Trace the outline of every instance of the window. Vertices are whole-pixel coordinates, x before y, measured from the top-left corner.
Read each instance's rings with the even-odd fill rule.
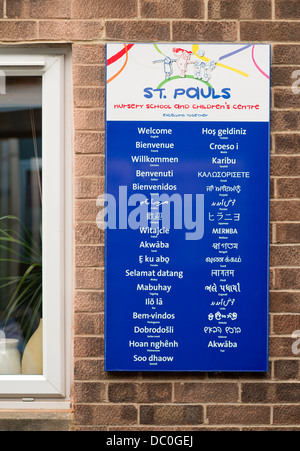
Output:
[[[66,300],[69,292],[70,271],[66,268],[71,266],[67,253],[71,248],[67,228],[70,224],[70,219],[66,219],[67,212],[71,217],[70,203],[67,197],[71,166],[67,150],[69,141],[66,137],[65,80],[66,59],[64,54],[43,54],[35,51],[28,54],[26,50],[12,52],[4,48],[0,52],[0,260],[0,397],[65,397],[68,391],[66,386],[67,364],[66,345],[68,341]],[[69,172],[65,174],[65,165]]]

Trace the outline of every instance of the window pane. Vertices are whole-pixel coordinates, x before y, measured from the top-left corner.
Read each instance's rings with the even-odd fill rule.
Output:
[[[35,374],[42,374],[42,245],[41,241],[42,201],[42,77],[6,77],[6,94],[0,96],[0,375]]]

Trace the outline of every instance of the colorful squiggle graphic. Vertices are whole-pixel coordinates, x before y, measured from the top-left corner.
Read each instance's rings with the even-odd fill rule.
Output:
[[[108,84],[120,75],[123,71],[127,65],[128,61],[128,49],[127,44],[124,44],[124,51],[126,54],[126,59],[124,64],[120,70],[112,77],[107,81],[107,85]],[[120,58],[119,56],[118,60]]]
[[[158,48],[157,44],[154,44],[155,49],[162,55],[166,57],[168,55],[166,55]]]
[[[222,60],[230,57],[247,49],[251,47],[252,45],[253,44],[249,44],[241,48],[220,57],[219,60],[220,61]]]
[[[125,48],[107,60],[107,66],[108,66],[119,60],[120,58],[126,54],[126,50]],[[129,51],[134,45],[135,44],[127,44],[127,51]]]
[[[270,79],[270,78],[258,65],[255,59],[254,55],[255,45],[253,45],[252,50],[252,59],[254,64],[259,71],[264,76],[268,79]]]
[[[175,76],[173,77],[172,77],[163,81],[158,87],[157,89],[160,89],[167,83],[177,79],[181,79],[183,78],[179,76]],[[207,86],[213,89],[213,88],[210,83],[206,82],[205,82],[202,80],[198,80],[198,81],[203,83]],[[195,77],[188,75],[184,77],[187,78],[197,80]]]

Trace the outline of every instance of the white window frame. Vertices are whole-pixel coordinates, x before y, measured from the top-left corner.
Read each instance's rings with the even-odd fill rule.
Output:
[[[51,49],[46,53],[40,49],[16,49],[0,48],[0,69],[7,75],[38,75],[43,77],[42,102],[43,194],[43,375],[29,376],[0,376],[0,409],[9,407],[7,400],[14,399],[12,406],[16,409],[16,398],[21,398],[28,409],[28,401],[39,399],[59,398],[70,399],[70,381],[71,335],[70,331],[71,315],[69,302],[72,294],[72,238],[72,153],[68,150],[71,146],[71,127],[66,119],[70,112],[66,99],[70,100],[70,90],[65,88],[71,85],[70,80],[66,78],[66,71],[71,65],[66,51]]]

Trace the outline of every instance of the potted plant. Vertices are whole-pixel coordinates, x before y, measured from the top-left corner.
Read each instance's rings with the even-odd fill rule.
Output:
[[[6,290],[7,301],[3,316],[4,329],[8,322],[13,320],[18,323],[22,332],[24,342],[22,352],[24,361],[26,352],[26,345],[30,346],[28,342],[33,340],[33,336],[41,322],[42,314],[42,248],[41,243],[36,242],[24,224],[16,216],[6,216],[0,218],[0,263],[4,261],[7,265],[14,264],[18,266],[18,275],[1,275],[0,280],[0,290]]]

